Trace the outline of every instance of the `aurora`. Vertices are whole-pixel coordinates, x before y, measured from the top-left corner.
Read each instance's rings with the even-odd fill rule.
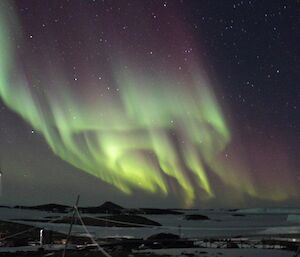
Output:
[[[169,28],[167,24],[161,26],[166,35],[156,31],[148,24],[129,24],[128,28],[120,27],[117,21],[127,18],[122,16],[117,18],[115,13],[103,18],[104,37],[99,39],[90,31],[85,31],[83,38],[92,38],[83,44],[86,51],[97,52],[99,57],[96,61],[90,58],[72,66],[62,63],[60,56],[52,51],[44,52],[41,48],[32,53],[35,57],[28,61],[26,50],[17,47],[25,41],[23,32],[18,30],[18,17],[11,18],[1,7],[0,24],[0,96],[5,104],[32,126],[33,130],[42,135],[54,154],[71,165],[94,176],[128,194],[132,194],[136,189],[160,195],[177,194],[185,206],[192,206],[197,199],[204,201],[215,197],[215,186],[210,179],[210,175],[216,176],[226,188],[230,188],[240,196],[260,197],[259,191],[245,168],[234,161],[228,164],[221,156],[231,143],[233,135],[219,103],[216,92],[217,88],[206,69],[205,62],[200,56],[201,48],[197,46],[185,26],[184,22],[179,22],[175,30]],[[144,30],[150,30],[151,37],[141,49],[135,34],[142,34]],[[288,197],[285,192],[280,191],[274,194],[265,194],[263,197],[281,199]],[[91,69],[99,71],[99,76],[89,76]],[[126,29],[127,34],[120,36],[121,31]],[[110,45],[104,46],[105,39]],[[112,27],[106,29],[108,22]]]

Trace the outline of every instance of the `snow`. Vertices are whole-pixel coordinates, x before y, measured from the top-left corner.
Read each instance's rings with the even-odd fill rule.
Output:
[[[287,234],[287,235],[300,234],[300,226],[285,226],[281,227],[273,227],[267,228],[264,230],[259,232],[258,234],[270,235],[274,235]]]
[[[153,234],[162,233],[170,233],[179,234],[183,237],[190,238],[224,237],[262,235],[293,234],[300,233],[300,225],[298,220],[300,215],[289,215],[288,210],[294,213],[300,209],[275,209],[265,208],[263,209],[249,209],[233,211],[223,210],[184,210],[185,214],[199,214],[208,216],[210,220],[199,221],[184,219],[184,215],[142,215],[147,218],[161,223],[163,227],[130,227],[104,227],[88,226],[89,231],[96,237],[123,237],[146,238]],[[0,219],[4,220],[23,219],[42,219],[50,216],[54,217],[67,215],[63,214],[34,210],[8,208],[0,208]],[[43,222],[21,221],[16,221],[20,223],[41,227],[64,233],[67,233],[69,226],[68,224],[55,224]],[[84,234],[85,232],[81,226],[75,225],[73,228],[73,234]],[[101,216],[103,215],[92,215],[82,214],[82,216]]]
[[[247,209],[240,209],[235,212],[238,213],[246,213],[267,214],[300,214],[300,209],[298,208],[249,208]]]
[[[53,251],[63,250],[65,247],[65,245],[59,244],[50,244],[52,245],[47,245],[39,246],[41,245],[28,246],[10,247],[0,247],[0,253],[11,252],[34,252],[38,251],[41,247],[45,250],[50,251],[52,250]],[[68,244],[67,249],[76,249],[76,246],[74,245],[69,245]]]
[[[292,214],[290,215],[288,215],[287,220],[287,221],[295,223],[300,223],[300,215]]]
[[[220,256],[225,257],[255,257],[259,256],[266,257],[292,257],[296,253],[289,251],[282,250],[258,249],[218,249],[196,248],[178,248],[174,249],[161,249],[145,250],[135,251],[135,253],[153,253],[159,256],[186,257],[186,256],[205,257],[205,256],[210,257]]]

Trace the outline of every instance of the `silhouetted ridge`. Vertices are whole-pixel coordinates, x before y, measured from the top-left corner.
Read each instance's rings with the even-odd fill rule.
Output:
[[[108,201],[99,206],[99,208],[110,210],[121,210],[125,208],[121,207],[121,206],[109,201]]]
[[[15,208],[28,209],[44,211],[53,212],[63,212],[63,213],[67,212],[72,208],[69,206],[65,205],[55,204],[51,203],[51,204],[38,205],[34,206],[15,206]]]
[[[79,210],[84,213],[99,213],[116,214],[121,214],[124,209],[124,208],[119,205],[116,204],[108,201],[97,207],[80,207]]]

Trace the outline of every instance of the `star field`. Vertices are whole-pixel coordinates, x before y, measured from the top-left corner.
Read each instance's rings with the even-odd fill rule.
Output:
[[[30,204],[51,201],[69,202],[79,191],[88,203],[98,203],[99,198],[136,205],[187,206],[222,206],[297,205],[299,201],[299,135],[300,31],[299,1],[190,1],[186,0],[158,1],[139,0],[117,1],[110,0],[80,1],[26,1],[17,0],[0,3],[1,13],[0,42],[1,59],[0,64],[0,166],[4,173],[2,203],[20,203],[20,196],[15,193],[16,187]]]

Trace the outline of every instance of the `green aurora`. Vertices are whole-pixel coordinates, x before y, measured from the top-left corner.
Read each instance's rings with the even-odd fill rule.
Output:
[[[224,185],[240,195],[258,197],[259,194],[247,172],[237,171],[234,163],[225,165],[221,155],[231,141],[232,135],[219,106],[210,81],[203,71],[202,65],[196,57],[182,68],[184,75],[174,72],[171,65],[163,68],[170,71],[169,75],[163,74],[161,70],[162,65],[149,69],[147,65],[138,65],[125,55],[112,54],[113,64],[111,71],[113,84],[109,87],[101,85],[99,81],[92,81],[105,93],[100,95],[95,91],[95,87],[83,96],[73,91],[70,84],[90,83],[86,80],[71,81],[63,72],[59,65],[53,65],[50,71],[46,69],[39,70],[45,77],[44,83],[53,82],[51,86],[45,85],[45,90],[35,90],[32,86],[32,81],[18,63],[18,56],[12,39],[17,34],[17,41],[23,40],[20,31],[16,34],[17,26],[12,25],[17,18],[8,20],[1,12],[0,22],[0,96],[5,104],[31,125],[33,129],[41,134],[54,153],[62,159],[79,169],[92,175],[116,187],[128,195],[138,190],[165,195],[178,194],[185,206],[191,206],[198,199],[204,200],[215,197],[215,189],[209,177],[210,173],[217,177]],[[263,196],[279,199],[285,198],[284,193]],[[29,75],[34,77],[35,73]]]

